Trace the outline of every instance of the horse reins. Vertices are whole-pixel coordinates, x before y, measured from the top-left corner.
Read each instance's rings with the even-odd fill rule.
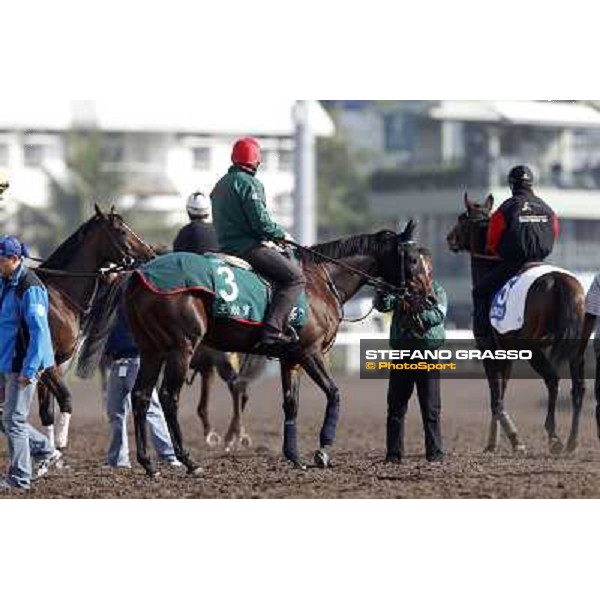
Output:
[[[390,292],[394,292],[398,294],[404,294],[406,290],[388,283],[379,278],[374,277],[362,270],[351,266],[337,259],[328,256],[291,240],[279,241],[281,243],[290,245],[302,251],[313,255],[325,261],[333,263],[348,271],[358,275],[365,279],[368,283],[378,289],[384,289]],[[408,242],[402,242],[403,244]]]
[[[298,249],[302,252],[310,253],[325,261],[335,264],[348,271],[361,276],[371,285],[378,290],[382,290],[393,293],[401,297],[405,296],[407,292],[405,269],[405,261],[406,245],[417,243],[413,241],[399,242],[399,251],[401,263],[401,286],[398,287],[388,283],[379,278],[374,277],[362,270],[351,266],[341,261],[328,256],[291,240],[285,240],[283,243],[290,245]],[[344,316],[344,304],[327,268],[321,264],[326,277],[326,281],[338,305],[339,322],[357,323],[363,321],[375,310],[374,303],[367,313],[357,319],[346,319]]]

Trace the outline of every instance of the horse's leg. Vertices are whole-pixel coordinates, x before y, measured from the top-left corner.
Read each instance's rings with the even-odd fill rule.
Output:
[[[164,359],[163,354],[148,352],[142,352],[140,367],[131,396],[132,400],[132,409],[134,420],[137,456],[137,460],[143,466],[148,476],[156,476],[157,472],[147,452],[147,421],[146,416],[150,403],[152,392],[156,385]]]
[[[492,417],[490,426],[487,446],[484,451],[489,452],[494,452],[497,448],[498,438],[500,429],[502,429],[509,440],[513,451],[521,453],[525,451],[525,446],[520,440],[516,426],[504,407],[504,399],[509,379],[510,379],[511,361],[495,361],[485,358],[483,362],[490,390],[490,397]]]
[[[545,427],[548,437],[550,453],[556,455],[561,453],[563,449],[563,445],[556,431],[556,421],[555,417],[556,407],[559,385],[559,377],[554,367],[546,357],[541,350],[534,350],[530,363],[533,368],[543,379],[548,391],[548,409],[545,423]]]
[[[185,465],[189,474],[198,474],[203,470],[190,457],[183,445],[183,437],[177,414],[180,392],[185,380],[191,356],[191,348],[184,347],[167,353],[163,381],[159,393],[161,405],[169,431],[177,459]]]
[[[490,392],[491,420],[488,435],[488,440],[483,452],[495,452],[498,446],[500,429],[499,420],[499,401],[502,391],[502,379],[499,371],[491,361],[484,359],[483,364],[487,379]]]
[[[214,367],[211,365],[200,370],[201,378],[201,382],[200,397],[197,409],[197,413],[202,423],[206,442],[209,447],[217,447],[221,442],[221,438],[217,432],[213,429],[210,422],[208,409],[210,397],[210,392],[214,381],[215,373]]]
[[[64,452],[68,444],[68,436],[69,426],[72,410],[72,398],[71,393],[64,381],[63,374],[66,370],[68,362],[60,367],[54,367],[45,372],[42,377],[42,385],[38,385],[38,393],[39,413],[42,424],[47,428],[47,433],[52,445]],[[61,411],[56,419],[54,402],[55,398]]]
[[[46,429],[46,434],[52,446],[55,447],[55,438],[54,421],[55,417],[54,410],[54,402],[52,397],[46,386],[42,384],[37,384],[38,404],[38,410],[40,419],[42,424]]]
[[[570,361],[570,370],[572,385],[571,393],[572,399],[572,407],[573,411],[571,428],[566,448],[569,453],[574,452],[577,446],[580,417],[582,408],[585,391],[584,356],[579,354]]]
[[[239,399],[241,405],[240,424],[239,444],[243,447],[248,448],[252,446],[252,439],[250,435],[246,430],[242,419],[243,419],[244,412],[248,403],[249,397],[248,390],[249,382],[239,378],[236,389]]]
[[[281,360],[281,376],[283,392],[284,428],[283,455],[297,467],[303,469],[307,468],[302,463],[299,456],[297,444],[297,419],[299,399],[299,387],[300,383],[299,374],[299,368],[297,364],[288,362]]]
[[[55,398],[59,407],[59,413],[56,422],[56,446],[58,449],[65,450],[68,446],[70,423],[72,412],[72,396],[69,389],[62,378],[60,384],[61,393]]]
[[[322,390],[326,394],[327,402],[324,420],[320,433],[320,448],[316,452],[314,458],[316,464],[321,467],[327,467],[329,462],[329,458],[326,450],[333,445],[335,438],[340,402],[340,392],[327,367],[322,355],[315,353],[308,356],[302,359],[301,364],[307,373]]]
[[[227,451],[231,450],[238,443],[243,446],[247,447],[251,446],[252,441],[249,435],[245,431],[242,418],[245,405],[247,401],[247,394],[244,402],[244,387],[238,373],[234,367],[228,355],[224,352],[217,361],[216,366],[221,379],[227,383],[232,398],[233,406],[233,415],[225,437],[225,446]]]

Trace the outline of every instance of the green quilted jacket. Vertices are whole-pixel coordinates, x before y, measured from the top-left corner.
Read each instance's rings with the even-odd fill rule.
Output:
[[[265,194],[263,185],[252,173],[242,167],[232,166],[226,175],[219,180],[210,194],[212,204],[213,222],[220,248],[223,252],[243,256],[248,250],[262,241],[285,237],[285,231],[271,219],[266,207]]]

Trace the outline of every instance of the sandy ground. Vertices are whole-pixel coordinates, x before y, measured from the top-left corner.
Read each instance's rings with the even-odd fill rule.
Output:
[[[347,376],[338,378],[343,397],[337,444],[332,453],[333,467],[327,470],[311,468],[304,472],[291,468],[280,456],[282,415],[279,378],[266,378],[252,385],[246,423],[253,440],[253,447],[227,454],[222,448],[208,449],[194,410],[200,383],[184,390],[181,406],[182,424],[192,455],[201,461],[205,473],[199,477],[190,477],[179,471],[163,470],[160,477],[150,481],[136,464],[132,470],[103,469],[103,456],[109,438],[99,386],[75,380],[73,384],[76,399],[67,469],[52,471],[25,496],[36,498],[422,498],[560,498],[600,497],[600,445],[596,437],[590,381],[585,401],[579,448],[573,456],[550,457],[543,424],[545,412],[543,384],[539,381],[513,381],[509,390],[508,408],[518,425],[528,448],[525,457],[514,457],[505,440],[496,455],[482,455],[489,415],[486,383],[482,381],[442,381],[443,407],[443,427],[447,459],[443,465],[431,466],[424,461],[422,432],[416,399],[412,400],[407,423],[407,457],[401,465],[383,464],[386,381],[365,381]],[[302,383],[299,425],[301,452],[309,465],[317,443],[325,402],[321,393],[308,379]],[[232,406],[225,386],[219,382],[214,391],[212,414],[217,430],[224,434]],[[563,381],[558,416],[559,430],[564,441],[570,420],[569,385]],[[6,469],[6,444],[0,445],[0,469]]]

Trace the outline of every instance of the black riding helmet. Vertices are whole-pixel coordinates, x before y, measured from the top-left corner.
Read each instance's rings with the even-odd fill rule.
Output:
[[[531,188],[534,182],[533,174],[530,168],[525,165],[518,165],[511,169],[508,175],[508,183],[511,189],[518,188]]]

